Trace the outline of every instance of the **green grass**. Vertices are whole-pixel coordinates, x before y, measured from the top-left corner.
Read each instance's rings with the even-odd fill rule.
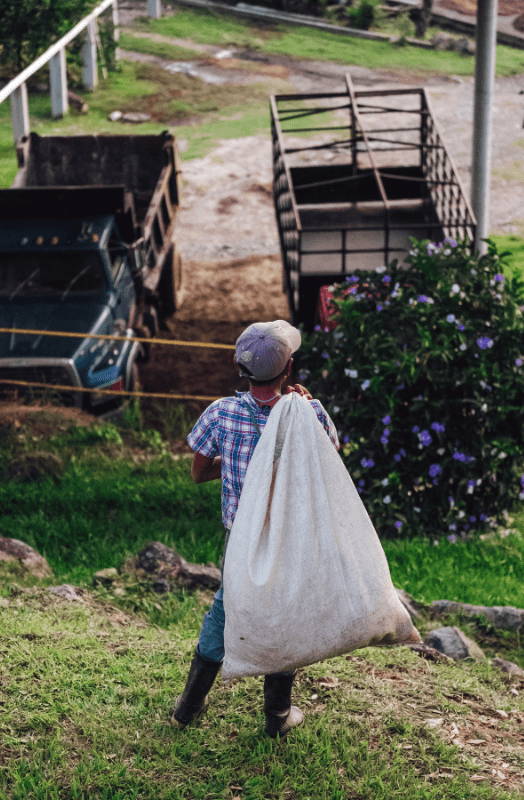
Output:
[[[143,37],[136,36],[126,33],[122,33],[119,40],[119,46],[123,49],[155,56],[174,61],[182,61],[193,60],[200,57],[198,53],[193,50],[165,42],[160,42]]]
[[[261,682],[254,678],[226,686],[219,682],[213,691],[211,709],[201,725],[180,732],[167,726],[168,711],[184,679],[193,644],[195,619],[192,611],[166,632],[99,602],[71,603],[52,599],[42,590],[25,590],[23,603],[15,592],[0,605],[2,694],[0,796],[16,800],[213,800],[238,797],[248,800],[403,800],[516,800],[517,794],[495,786],[488,773],[493,754],[484,747],[464,753],[424,723],[428,716],[446,715],[446,726],[456,720],[465,737],[473,731],[478,712],[460,702],[461,691],[476,699],[475,705],[489,715],[489,709],[516,706],[503,680],[488,665],[424,665],[416,655],[401,649],[371,650],[304,669],[296,684],[295,699],[306,712],[306,723],[281,744],[262,737]],[[504,741],[495,748],[515,773],[518,768],[516,753],[517,717],[497,722]],[[480,769],[488,775],[486,784],[477,784],[470,779]],[[333,689],[321,685],[326,676],[332,678]]]
[[[184,9],[171,16],[141,23],[141,28],[165,35],[216,45],[257,48],[266,52],[286,55],[298,59],[310,59],[331,61],[368,68],[463,75],[474,75],[474,59],[457,53],[428,50],[407,45],[393,45],[387,42],[373,41],[296,26],[257,26],[223,14]],[[497,46],[497,73],[500,76],[524,73],[524,51],[504,46]]]
[[[496,243],[499,253],[506,252],[509,254],[506,258],[506,272],[509,274],[517,273],[524,281],[524,237],[516,235],[494,235],[490,237]]]

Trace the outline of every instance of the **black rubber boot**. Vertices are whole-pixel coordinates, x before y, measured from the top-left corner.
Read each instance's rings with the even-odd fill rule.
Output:
[[[184,691],[177,699],[170,717],[171,723],[179,727],[184,727],[199,717],[207,709],[207,695],[221,667],[221,662],[210,661],[203,658],[196,652],[193,658]]]
[[[264,681],[264,710],[266,718],[265,733],[272,738],[285,736],[291,728],[301,724],[304,718],[303,713],[295,706],[291,706],[291,691],[295,673],[276,673],[266,675]]]

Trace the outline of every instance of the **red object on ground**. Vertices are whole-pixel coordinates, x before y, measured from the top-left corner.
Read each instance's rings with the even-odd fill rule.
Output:
[[[320,287],[318,301],[318,313],[319,323],[323,330],[330,331],[336,327],[336,323],[333,319],[336,309],[335,305],[331,302],[332,298],[332,289],[331,285],[325,285]]]

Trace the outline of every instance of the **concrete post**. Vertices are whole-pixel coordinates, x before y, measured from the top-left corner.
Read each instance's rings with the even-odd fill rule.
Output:
[[[27,88],[25,83],[12,92],[10,96],[13,136],[16,146],[22,137],[29,135],[30,129],[28,99]]]
[[[115,0],[112,7],[113,36],[115,44],[117,44],[120,38],[119,15],[118,2]],[[116,47],[115,52],[115,60],[118,60],[120,57],[120,51],[118,47]]]
[[[161,0],[147,0],[147,6],[148,16],[155,18],[161,18],[162,14],[162,5]]]
[[[98,84],[97,53],[97,48],[96,44],[97,38],[97,25],[96,20],[92,20],[88,25],[86,31],[86,38],[82,50],[83,67],[82,76],[83,83],[86,89],[90,91],[94,90]]]
[[[49,65],[50,82],[51,104],[51,112],[53,118],[61,118],[68,112],[68,94],[65,49],[62,49],[50,60]]]
[[[472,180],[471,196],[473,209],[477,219],[477,231],[474,249],[481,253],[486,252],[486,245],[481,241],[489,235],[490,185],[492,124],[492,102],[494,87],[496,56],[496,32],[498,0],[478,0],[477,17],[475,72],[474,118],[473,127]]]

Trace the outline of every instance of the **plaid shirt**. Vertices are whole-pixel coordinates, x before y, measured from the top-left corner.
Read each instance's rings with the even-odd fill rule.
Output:
[[[260,428],[266,424],[271,408],[267,406],[260,406],[249,392],[237,392],[236,396],[223,398],[212,403],[201,415],[187,439],[188,443],[192,450],[208,458],[221,457],[222,499],[222,517],[224,525],[227,529],[231,529],[235,517],[247,468],[259,437],[251,415],[245,404],[248,404]],[[332,421],[320,402],[315,399],[310,402],[325,430],[335,447],[339,446],[337,431]]]

